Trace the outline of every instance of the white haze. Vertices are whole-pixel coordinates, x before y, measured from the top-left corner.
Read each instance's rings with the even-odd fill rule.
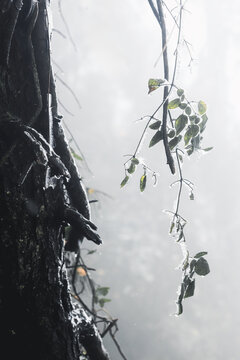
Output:
[[[98,269],[95,278],[100,284],[111,288],[109,296],[113,301],[107,305],[107,310],[120,320],[118,338],[129,360],[203,360],[238,360],[240,351],[238,335],[240,322],[239,311],[239,201],[240,161],[239,144],[240,122],[239,116],[240,22],[240,4],[237,0],[227,1],[187,0],[183,23],[184,37],[192,44],[191,51],[195,59],[190,70],[187,66],[189,59],[185,47],[181,48],[180,63],[177,73],[177,83],[184,88],[191,99],[203,100],[207,103],[209,119],[204,137],[205,147],[214,146],[214,150],[203,156],[193,155],[192,159],[186,160],[183,169],[185,176],[195,184],[195,201],[189,201],[188,190],[184,192],[180,212],[188,221],[186,228],[187,241],[191,254],[206,250],[211,272],[206,278],[197,278],[195,296],[184,301],[184,314],[178,318],[171,316],[175,311],[176,290],[181,279],[181,272],[176,269],[182,259],[181,248],[168,236],[169,217],[163,213],[164,208],[172,211],[178,188],[169,186],[175,179],[169,174],[162,146],[157,146],[149,150],[147,146],[152,133],[149,129],[141,154],[160,175],[157,187],[152,187],[150,178],[143,194],[139,192],[140,171],[132,177],[129,185],[121,190],[119,185],[124,176],[123,164],[126,160],[123,154],[132,154],[145,124],[144,120],[136,122],[140,118],[153,112],[159,103],[162,93],[158,90],[147,96],[147,82],[150,77],[164,77],[161,60],[153,67],[160,54],[161,39],[158,25],[146,0],[96,1],[90,0],[72,1],[61,1],[65,17],[77,49],[57,32],[53,32],[53,56],[56,63],[63,69],[64,74],[55,66],[56,73],[74,90],[81,104],[81,111],[68,90],[57,80],[59,99],[75,116],[71,116],[60,107],[66,122],[83,152],[94,175],[82,169],[86,185],[105,192],[114,199],[99,195],[101,207],[93,208],[94,219],[104,240],[96,255],[89,256],[89,262]],[[58,12],[57,0],[53,5],[54,27],[67,36],[66,30]],[[121,359],[109,338],[104,341],[114,360]],[[174,35],[170,42],[169,57],[173,55]]]

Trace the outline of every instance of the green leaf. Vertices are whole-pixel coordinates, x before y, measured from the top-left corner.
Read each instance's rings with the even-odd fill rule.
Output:
[[[189,149],[188,151],[187,149],[187,153],[189,157],[193,152],[194,150],[194,148],[192,145]]]
[[[134,172],[136,168],[136,164],[135,166],[134,162],[131,162],[131,164],[129,168],[127,170],[129,174],[135,173]]]
[[[202,150],[207,152],[208,151],[212,150],[213,148],[214,147],[210,147],[206,148],[202,149]]]
[[[99,295],[106,296],[108,293],[110,288],[108,287],[98,287],[96,290],[96,294]]]
[[[139,164],[139,160],[137,158],[133,157],[131,160],[133,164],[138,165]]]
[[[181,229],[177,240],[176,241],[176,242],[180,242],[183,237],[184,237],[184,233],[182,229]]]
[[[178,107],[181,102],[179,98],[177,98],[169,102],[168,107],[168,109],[174,109]]]
[[[183,312],[183,306],[181,302],[179,303],[177,303],[177,311],[176,315],[178,316],[182,314]]]
[[[179,134],[185,127],[188,122],[188,120],[187,116],[182,114],[183,115],[181,115],[176,119],[175,124],[176,134],[179,135]]]
[[[195,115],[193,115],[189,117],[190,121],[193,123],[198,124],[201,120],[201,118]]]
[[[174,129],[171,129],[167,135],[169,138],[173,138],[174,137],[176,133]]]
[[[200,143],[201,139],[199,135],[197,135],[197,136],[191,139],[191,143],[193,147],[194,150],[197,149],[201,148],[200,147]]]
[[[197,136],[199,132],[199,126],[197,125],[190,125],[187,130],[184,136],[185,145],[187,145],[189,143],[190,139]]]
[[[169,146],[170,150],[174,150],[172,149],[181,141],[182,137],[180,134],[179,136],[178,136],[174,138],[169,142]]]
[[[161,121],[157,120],[159,121],[156,121],[149,126],[150,129],[155,130],[159,129],[159,128],[161,125]]]
[[[184,280],[181,284],[179,291],[179,294],[177,303],[179,304],[181,303],[184,296],[185,289],[185,285]]]
[[[104,307],[104,306],[106,302],[110,302],[112,300],[110,299],[105,298],[101,298],[98,300],[100,307]]]
[[[173,221],[170,226],[169,234],[171,234],[174,228],[175,224]]]
[[[179,103],[179,108],[183,110],[187,107],[187,103],[181,103],[180,105]]]
[[[75,152],[70,146],[70,149],[72,156],[76,159],[80,161],[83,161],[83,158],[79,155],[76,153]]]
[[[192,114],[191,113],[191,107],[189,106],[188,105],[185,109],[185,113],[188,115]]]
[[[88,250],[87,256],[88,255],[90,255],[96,253],[97,250]]]
[[[197,260],[196,259],[192,259],[192,260],[189,265],[190,267],[190,273],[194,270]]]
[[[180,97],[184,94],[184,90],[179,88],[177,91],[177,95]]]
[[[204,251],[198,253],[193,257],[196,259],[197,259],[203,256],[208,254],[208,252]]]
[[[145,190],[147,178],[146,174],[145,174],[141,176],[140,181],[140,191],[143,192]]]
[[[207,108],[206,104],[202,101],[199,101],[198,104],[198,111],[200,115],[204,115],[202,114],[206,113]]]
[[[205,114],[203,115],[202,116],[202,120],[199,124],[201,134],[205,129],[206,125],[206,124],[208,120],[208,118],[206,114]]]
[[[196,274],[200,275],[201,276],[206,276],[210,271],[210,269],[208,263],[205,258],[201,257],[200,257],[196,263],[195,266],[195,270]]]
[[[180,154],[178,154],[179,159],[181,162],[182,164],[183,162],[183,156]]]
[[[148,94],[155,90],[159,88],[159,86],[165,82],[165,80],[161,79],[149,79],[148,84],[149,91]]]
[[[192,280],[191,280],[185,292],[184,298],[186,298],[190,297],[194,295],[195,287],[195,279],[194,279]]]
[[[149,147],[152,147],[153,146],[163,139],[163,132],[160,130],[158,130],[154,135],[151,140],[149,144]]]
[[[120,185],[121,189],[124,185],[125,186],[129,179],[129,176],[125,176],[125,177],[122,181]]]

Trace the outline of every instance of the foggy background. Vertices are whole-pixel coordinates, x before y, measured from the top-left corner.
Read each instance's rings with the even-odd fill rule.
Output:
[[[195,60],[189,69],[189,57],[185,47],[181,44],[176,84],[183,88],[191,100],[203,100],[207,103],[209,120],[204,134],[203,147],[214,146],[213,150],[203,155],[196,154],[184,160],[183,175],[195,184],[194,192],[195,201],[189,200],[189,190],[183,191],[180,214],[189,221],[185,229],[187,243],[192,256],[200,251],[208,251],[207,258],[212,272],[205,277],[197,277],[195,296],[184,301],[184,313],[179,317],[172,316],[175,312],[176,291],[181,279],[181,270],[176,270],[182,259],[181,247],[168,235],[170,219],[162,210],[166,209],[173,210],[178,187],[169,188],[170,184],[178,178],[170,175],[161,143],[148,150],[148,144],[154,133],[149,129],[146,139],[146,145],[140,154],[149,166],[160,174],[157,186],[153,187],[149,176],[146,190],[141,194],[139,190],[139,180],[142,174],[141,166],[132,177],[126,187],[120,189],[120,184],[125,175],[123,164],[127,158],[122,155],[133,153],[146,122],[137,120],[153,113],[161,101],[162,93],[160,89],[148,95],[148,78],[163,78],[162,59],[154,66],[161,52],[161,35],[159,27],[146,0],[77,0],[61,1],[62,9],[74,43],[72,44],[55,0],[52,4],[54,29],[62,32],[53,31],[53,58],[57,75],[70,86],[80,101],[81,109],[68,89],[57,79],[58,98],[68,111],[59,105],[59,110],[80,147],[93,174],[87,168],[84,162],[78,164],[86,186],[107,193],[111,198],[95,191],[91,198],[100,200],[99,204],[92,204],[92,214],[104,242],[95,254],[85,258],[86,262],[97,269],[94,279],[101,285],[110,287],[109,297],[112,301],[106,305],[106,310],[119,319],[119,331],[117,337],[128,360],[185,360],[189,359],[226,360],[239,360],[239,332],[240,323],[239,304],[239,149],[240,121],[239,117],[240,19],[240,3],[236,0],[228,2],[221,0],[198,0],[186,1],[183,17],[183,38],[192,44],[191,53]],[[114,360],[121,359],[111,340],[106,337],[105,344]],[[173,34],[169,42],[169,59],[175,50]],[[93,249],[97,247],[86,242],[85,247]]]

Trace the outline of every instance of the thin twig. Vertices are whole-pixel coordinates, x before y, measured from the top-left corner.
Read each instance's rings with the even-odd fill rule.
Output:
[[[88,164],[85,157],[74,137],[70,129],[64,120],[63,119],[63,124],[66,129],[68,132],[78,151],[85,164],[87,169],[92,176],[93,174],[93,173]]]
[[[61,99],[60,101],[58,97],[58,102],[61,107],[65,110],[67,114],[73,117],[74,117],[74,114],[68,110],[65,106],[61,101]]]
[[[183,179],[181,167],[178,151],[178,149],[176,149],[176,155],[178,167],[179,175],[179,192],[178,192],[176,208],[175,212],[175,216],[178,216],[180,201],[182,191]]]
[[[168,86],[164,86],[163,103],[162,125],[163,139],[166,156],[167,160],[167,164],[168,164],[173,175],[175,172],[174,161],[169,147],[167,135],[167,125],[168,105],[168,101],[169,91]],[[168,82],[169,80],[169,67],[167,49],[167,41],[166,26],[162,7],[162,3],[161,0],[157,0],[158,16],[157,18],[156,14],[155,16],[158,22],[161,29],[162,41],[163,64],[164,68],[164,77]],[[155,14],[156,9],[154,6],[154,11],[152,5],[152,0],[148,0],[151,7],[154,13]]]
[[[63,14],[61,3],[61,0],[58,0],[58,5],[59,13],[64,24],[68,35],[69,39],[71,42],[73,46],[75,51],[77,51],[77,47],[73,39],[68,25]]]
[[[127,359],[122,350],[118,342],[115,337],[115,335],[112,331],[112,327],[109,332],[111,336],[111,337],[115,344],[120,354],[124,360],[128,360]]]
[[[55,77],[67,88],[74,98],[79,107],[80,110],[82,108],[78,98],[75,93],[69,85],[63,80],[62,79],[59,75],[55,73]]]

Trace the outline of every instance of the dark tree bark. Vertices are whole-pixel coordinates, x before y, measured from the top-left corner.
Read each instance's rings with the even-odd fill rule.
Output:
[[[67,250],[76,250],[84,237],[98,244],[102,242],[89,218],[89,206],[83,186],[65,139],[60,116],[58,116],[54,81],[51,67],[48,20],[48,0],[0,0],[0,314],[1,350],[7,359],[16,359],[63,360],[74,360],[79,359],[82,344],[90,359],[109,359],[97,330],[91,319],[79,305],[72,303],[70,295],[64,260],[63,230],[67,223],[71,225],[72,237]]]

